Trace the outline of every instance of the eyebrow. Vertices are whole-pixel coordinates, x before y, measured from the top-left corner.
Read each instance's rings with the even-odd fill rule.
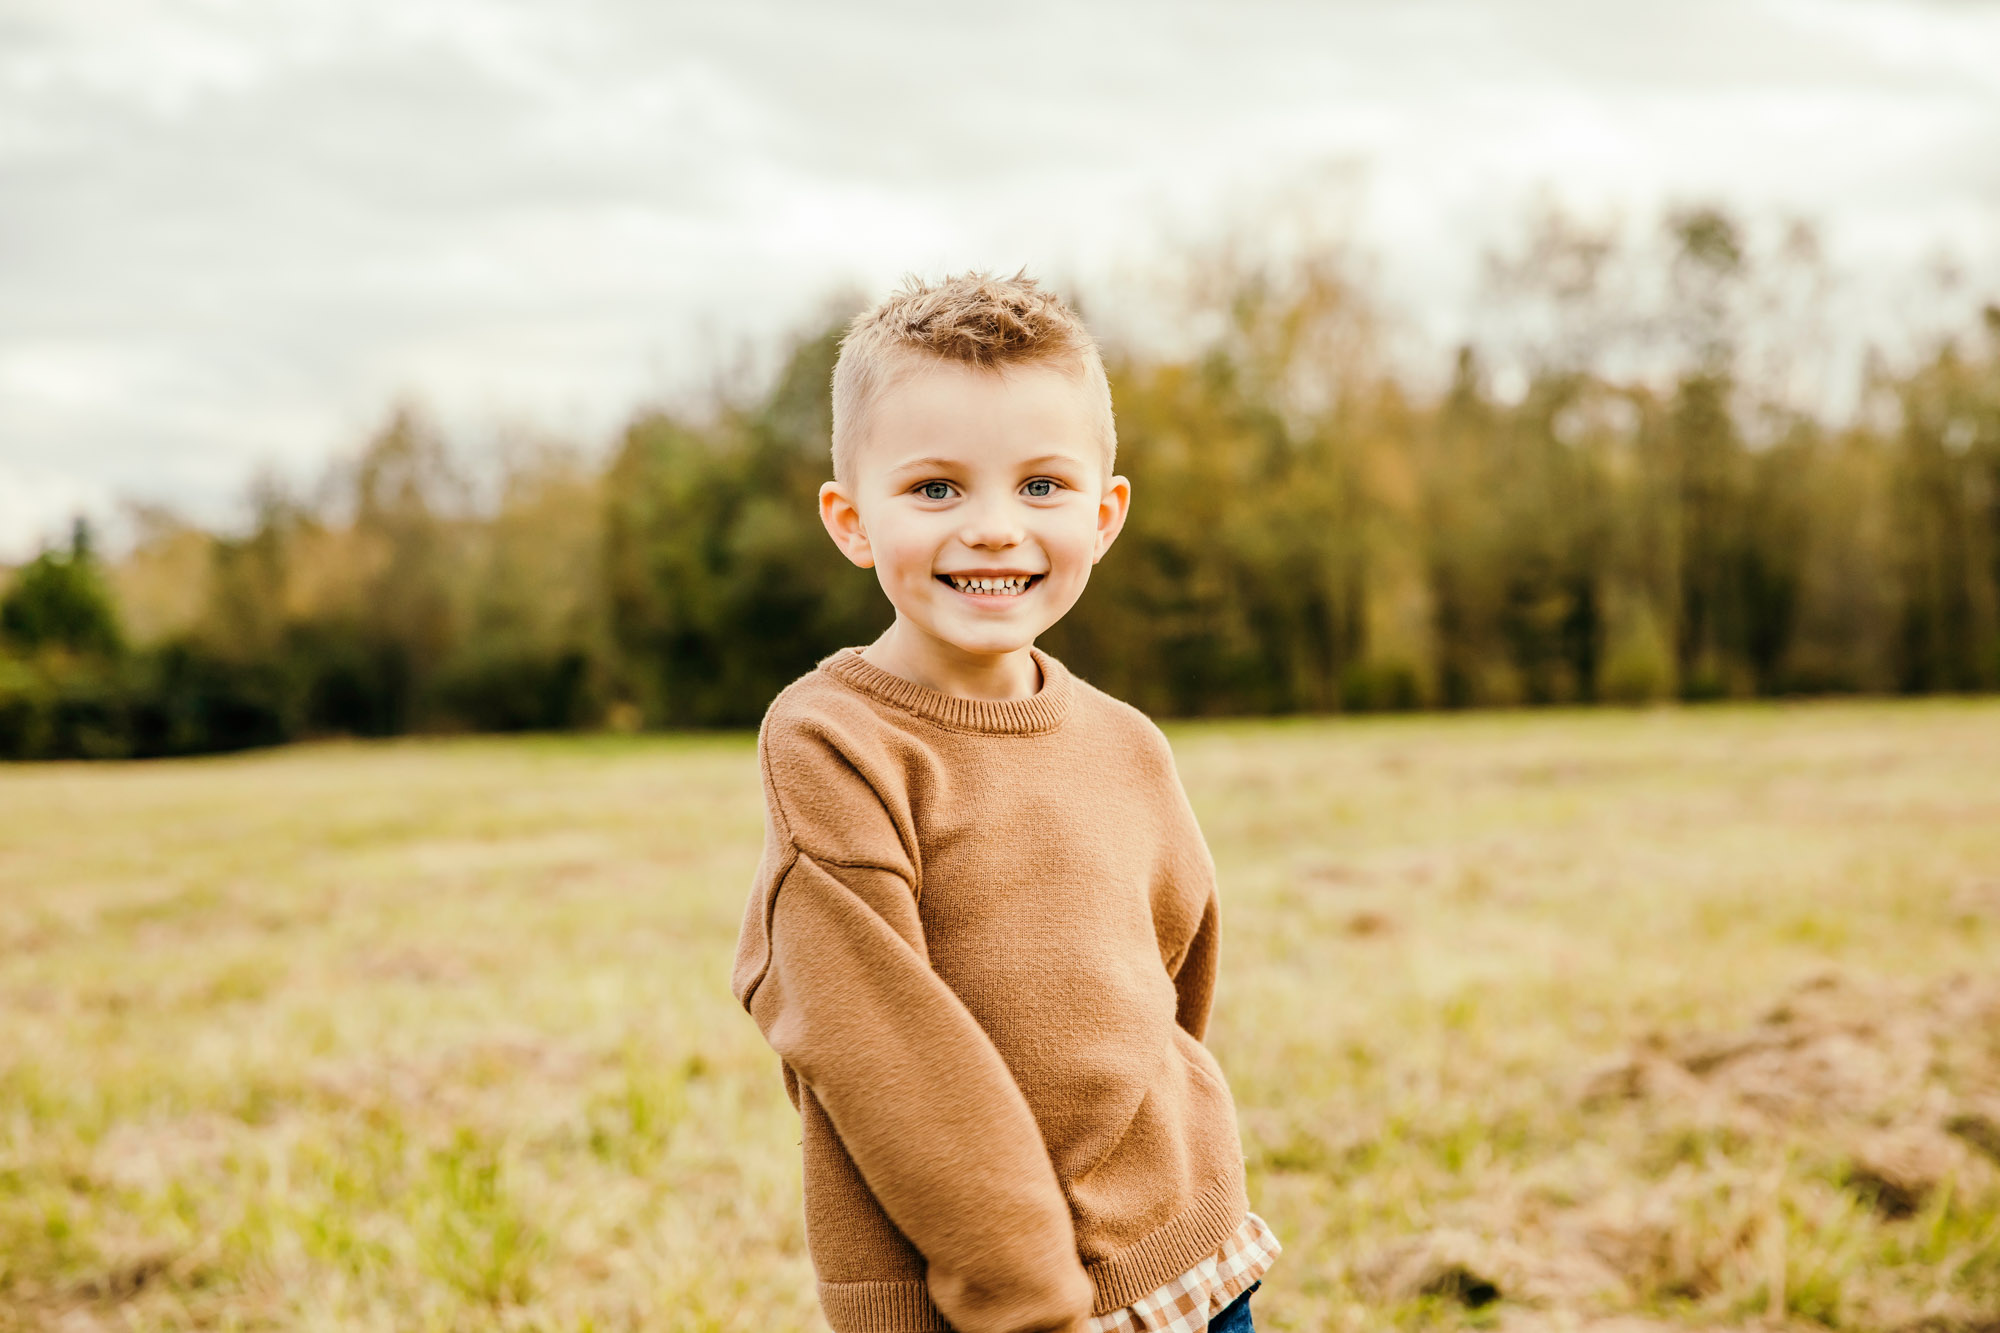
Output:
[[[890,469],[892,473],[919,470],[948,469],[962,465],[962,461],[937,457],[927,457],[903,462]]]
[[[939,457],[925,457],[904,462],[890,469],[891,474],[909,471],[958,468],[965,466],[965,460]],[[1074,455],[1059,453],[1051,453],[1024,460],[1022,465],[1025,469],[1059,463],[1083,464],[1084,460]]]

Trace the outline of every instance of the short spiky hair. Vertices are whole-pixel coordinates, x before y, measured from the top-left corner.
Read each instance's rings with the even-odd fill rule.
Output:
[[[1075,376],[1096,418],[1109,475],[1115,451],[1115,429],[1108,381],[1096,343],[1077,315],[1059,297],[1022,272],[1004,279],[981,272],[952,276],[934,284],[913,278],[879,304],[854,318],[843,339],[832,377],[832,455],[835,478],[846,480],[875,403],[911,368],[928,359],[1001,372],[1012,366],[1051,365]]]

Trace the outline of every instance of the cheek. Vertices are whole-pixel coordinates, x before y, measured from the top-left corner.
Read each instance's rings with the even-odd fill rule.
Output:
[[[1042,543],[1053,561],[1069,566],[1078,573],[1088,565],[1095,548],[1094,508],[1078,506],[1075,510],[1062,512],[1058,521],[1046,525],[1042,534]]]
[[[897,523],[874,535],[873,543],[879,568],[899,579],[927,580],[937,544],[919,524]]]

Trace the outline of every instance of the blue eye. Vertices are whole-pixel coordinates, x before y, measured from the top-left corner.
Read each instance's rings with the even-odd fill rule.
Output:
[[[1026,483],[1025,490],[1030,496],[1040,498],[1053,494],[1054,484],[1052,480],[1045,478],[1037,478]]]
[[[951,491],[949,484],[939,481],[933,481],[923,484],[919,489],[921,494],[927,499],[940,501],[949,498]]]

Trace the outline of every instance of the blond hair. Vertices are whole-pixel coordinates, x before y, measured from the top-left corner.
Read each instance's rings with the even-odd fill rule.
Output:
[[[1013,366],[1048,365],[1071,374],[1084,394],[1104,450],[1107,477],[1115,455],[1115,430],[1109,385],[1097,344],[1079,318],[1059,297],[1022,272],[1004,279],[981,272],[950,276],[934,284],[913,277],[881,303],[855,317],[844,336],[832,375],[832,461],[836,479],[847,480],[874,406],[909,370],[927,360],[1002,372]]]

